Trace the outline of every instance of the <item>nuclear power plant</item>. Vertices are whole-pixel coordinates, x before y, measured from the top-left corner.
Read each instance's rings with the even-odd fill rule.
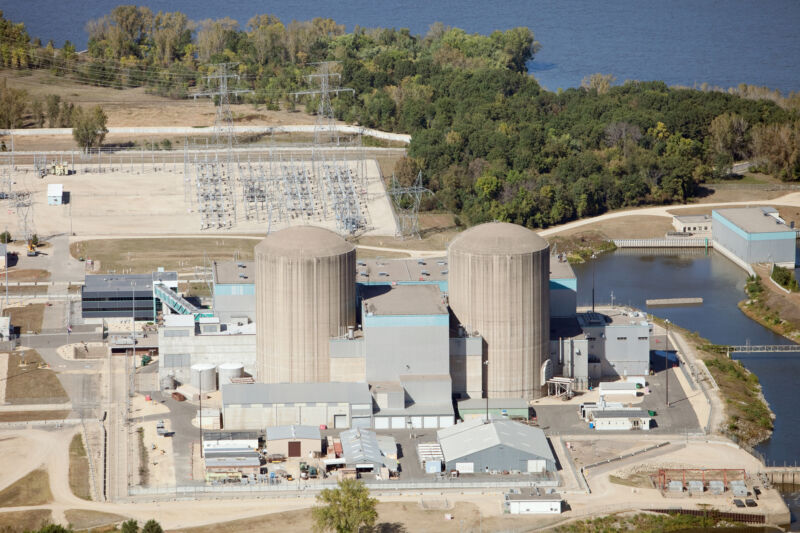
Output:
[[[528,418],[531,401],[553,393],[583,389],[600,377],[646,375],[649,361],[649,327],[639,316],[577,313],[577,280],[565,258],[551,255],[548,243],[533,231],[514,224],[494,222],[469,228],[450,242],[446,257],[427,259],[357,259],[355,247],[333,231],[311,226],[290,227],[270,234],[255,247],[255,261],[214,264],[213,316],[167,315],[159,332],[159,380],[166,385],[191,381],[207,390],[215,383],[222,393],[222,424],[228,428],[259,431],[271,426],[298,424],[344,428],[354,427],[388,429],[449,427],[458,420],[485,413],[489,402],[498,411]]]

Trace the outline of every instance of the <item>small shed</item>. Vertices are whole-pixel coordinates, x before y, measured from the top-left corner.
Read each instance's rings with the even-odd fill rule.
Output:
[[[504,495],[504,506],[509,514],[560,514],[563,510],[563,500],[557,493],[547,494],[540,494],[538,490],[531,490],[509,493]]]
[[[267,428],[266,433],[266,441],[267,449],[269,454],[278,454],[288,457],[309,457],[315,454],[320,456],[322,449],[322,441],[319,427],[299,425],[290,425],[288,426],[278,426]]]
[[[47,199],[48,205],[62,205],[63,201],[63,184],[54,184],[50,183],[52,184],[48,184],[47,191]]]
[[[610,410],[594,411],[590,413],[590,427],[599,430],[649,430],[652,418],[647,411],[636,409],[630,410]]]

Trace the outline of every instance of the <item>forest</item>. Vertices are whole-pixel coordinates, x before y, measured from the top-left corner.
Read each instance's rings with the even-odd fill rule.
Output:
[[[539,228],[628,206],[684,202],[694,197],[703,182],[728,179],[734,161],[752,160],[761,170],[788,182],[800,179],[800,93],[785,95],[769,89],[744,85],[728,90],[669,87],[661,81],[626,81],[618,84],[611,75],[590,75],[580,87],[554,92],[543,89],[526,69],[541,47],[530,28],[515,28],[480,36],[435,23],[425,35],[412,35],[407,29],[355,28],[351,33],[331,19],[284,22],[271,15],[256,15],[243,26],[228,18],[192,22],[183,12],[154,13],[145,7],[119,6],[106,16],[87,22],[88,50],[80,53],[69,42],[60,48],[30,37],[22,24],[0,18],[0,69],[41,69],[85,83],[122,89],[143,86],[154,93],[178,99],[203,88],[203,78],[215,63],[232,62],[239,76],[238,87],[254,90],[244,101],[269,109],[296,109],[292,91],[307,88],[303,76],[315,71],[319,62],[334,61],[343,86],[355,89],[334,99],[335,116],[347,122],[412,135],[408,153],[395,170],[400,181],[408,184],[421,170],[425,185],[435,193],[424,201],[423,209],[454,212],[465,225],[497,219]],[[26,102],[24,92],[2,87],[0,97],[0,128],[42,124],[44,103]],[[317,103],[308,96],[298,103],[313,113]]]

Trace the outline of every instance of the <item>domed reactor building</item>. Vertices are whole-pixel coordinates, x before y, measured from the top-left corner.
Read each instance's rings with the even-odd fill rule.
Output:
[[[550,265],[549,244],[534,232],[519,225],[495,222],[479,225],[465,231],[452,241],[448,249],[449,277],[449,305],[456,318],[469,334],[476,333],[483,337],[485,344],[483,371],[483,391],[487,398],[513,398],[536,399],[543,395],[544,365],[548,364],[550,319],[549,270]]]
[[[332,231],[314,226],[298,226],[284,229],[269,235],[255,247],[256,277],[256,379],[263,383],[301,383],[328,382],[330,378],[329,344],[331,338],[344,335],[356,322],[356,254],[354,246]]]

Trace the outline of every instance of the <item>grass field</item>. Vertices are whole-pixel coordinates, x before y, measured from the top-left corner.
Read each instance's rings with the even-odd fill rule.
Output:
[[[6,402],[12,404],[64,403],[69,401],[69,397],[52,369],[40,369],[38,365],[44,361],[36,350],[13,351],[8,357],[8,369],[6,389]],[[26,366],[20,366],[23,359],[23,353]]]
[[[0,412],[0,422],[22,422],[36,420],[61,420],[65,418],[69,415],[70,411],[66,410],[45,410],[43,411],[14,411]]]
[[[10,307],[3,310],[3,316],[7,316],[11,317],[11,323],[12,327],[19,328],[20,332],[24,333],[30,331],[39,333],[41,330],[45,304],[36,303],[38,304],[31,304],[21,307]],[[21,287],[34,289],[36,287]]]
[[[38,469],[32,471],[2,491],[0,491],[0,507],[33,506],[51,503],[53,499],[49,484],[49,477],[46,471],[42,469]]]
[[[420,233],[420,238],[409,238],[405,240],[386,236],[365,236],[354,240],[355,244],[402,249],[431,251],[442,250],[443,254],[450,241],[460,232],[460,228],[456,225],[454,216],[450,214],[422,213],[419,215]]]
[[[52,522],[52,512],[47,509],[34,509],[36,510],[6,512],[0,513],[0,531],[11,533],[19,533],[37,530]]]
[[[89,474],[89,464],[81,433],[77,433],[73,438],[70,444],[69,453],[69,482],[72,492],[77,496],[83,499],[91,500],[91,494]],[[73,524],[77,527],[92,527],[90,526],[80,526]]]
[[[66,518],[71,527],[76,530],[93,529],[99,527],[118,523],[127,520],[123,516],[115,514],[81,509],[69,509],[64,512]]]
[[[102,239],[82,241],[71,243],[70,250],[73,257],[90,259],[100,262],[100,271],[104,273],[117,272],[150,273],[163,266],[166,270],[189,272],[193,271],[195,266],[203,266],[204,258],[220,260],[232,260],[238,252],[238,260],[252,260],[254,248],[259,239],[228,237],[204,237],[202,238],[152,238]]]
[[[50,279],[51,275],[49,271],[40,269],[25,269],[15,270],[9,269],[8,276],[8,282],[31,282],[46,281]],[[5,274],[3,273],[0,277],[0,281],[5,282]]]

